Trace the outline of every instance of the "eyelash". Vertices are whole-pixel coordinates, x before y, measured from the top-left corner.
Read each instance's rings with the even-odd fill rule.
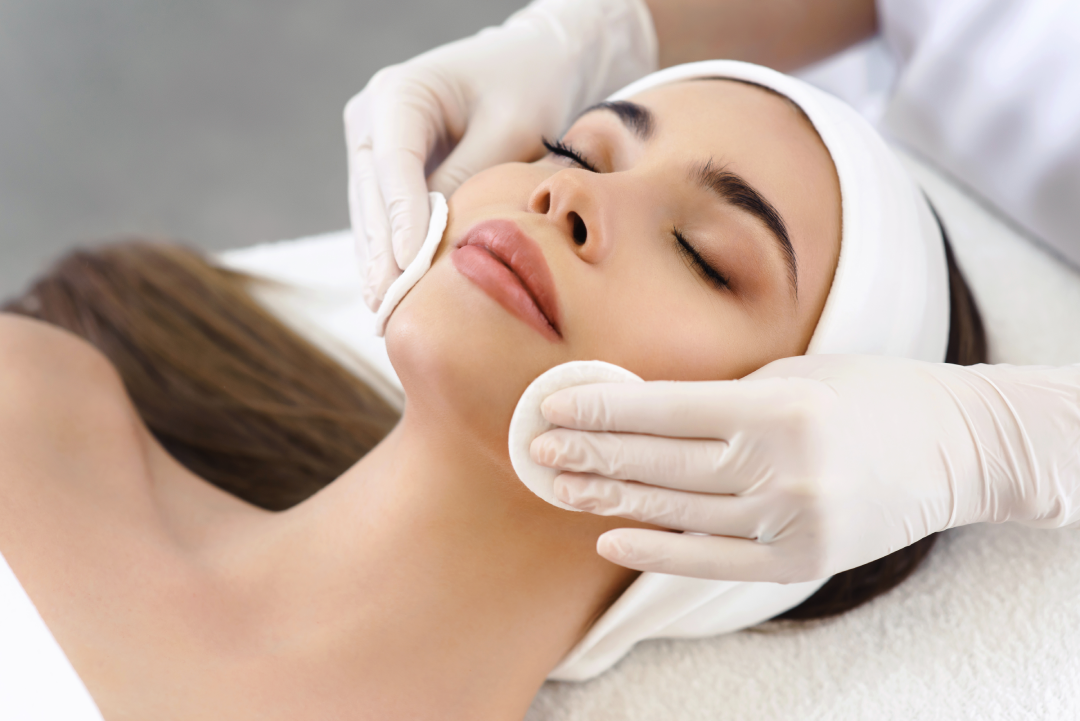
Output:
[[[594,166],[585,159],[583,155],[571,146],[563,141],[558,139],[551,141],[542,137],[541,139],[544,146],[551,154],[569,159],[573,162],[585,169],[595,173],[600,173]]]
[[[688,261],[707,283],[718,289],[728,289],[731,285],[726,277],[710,265],[706,261],[688,241],[677,228],[673,226],[672,233],[676,241],[676,248],[683,258]]]
[[[676,241],[676,248],[679,253],[699,274],[706,282],[718,289],[726,289],[730,287],[728,279],[710,265],[704,259],[682,234],[677,227],[672,226],[672,234]],[[542,137],[541,141],[544,146],[551,154],[568,159],[585,169],[595,173],[599,172],[595,167],[591,165],[579,151],[563,141],[558,139],[551,141]]]

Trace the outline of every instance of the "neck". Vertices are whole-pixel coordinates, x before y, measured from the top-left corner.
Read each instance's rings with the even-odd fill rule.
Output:
[[[531,494],[516,478],[503,449],[479,450],[474,435],[446,431],[448,425],[409,416],[408,408],[401,423],[376,449],[318,495],[274,519],[273,543],[261,543],[263,578],[274,590],[262,597],[279,600],[267,621],[278,636],[288,633],[342,642],[355,680],[387,698],[397,716],[423,717],[422,708],[401,708],[402,699],[413,699],[424,707],[473,718],[521,716],[548,673],[635,575],[605,561],[594,552],[597,535],[615,525],[610,520],[553,508]],[[422,679],[425,693],[408,692]]]

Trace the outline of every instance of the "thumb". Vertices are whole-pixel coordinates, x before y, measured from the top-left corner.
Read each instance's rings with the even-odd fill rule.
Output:
[[[398,267],[406,268],[416,256],[426,235],[430,216],[430,204],[423,171],[423,161],[410,149],[398,149],[384,154],[376,153],[375,160],[381,193],[385,201],[386,214],[391,228],[393,255]]]
[[[471,121],[464,135],[453,150],[428,179],[430,190],[441,192],[448,197],[466,180],[482,170],[502,163],[531,160],[539,156],[541,148],[540,134],[521,130],[507,129],[508,123],[478,116]]]
[[[393,257],[399,268],[406,268],[419,251],[427,232],[430,215],[428,190],[425,178],[425,162],[443,123],[436,101],[425,91],[408,91],[408,87],[398,90],[398,96],[391,104],[393,111],[379,114],[373,120],[371,151],[372,165],[371,172],[379,195],[384,200],[385,215],[391,230]]]
[[[640,571],[707,579],[734,581],[762,581],[786,583],[811,580],[805,577],[806,571],[777,554],[769,545],[746,539],[635,528],[617,528],[602,534],[597,540],[597,553],[613,563]]]

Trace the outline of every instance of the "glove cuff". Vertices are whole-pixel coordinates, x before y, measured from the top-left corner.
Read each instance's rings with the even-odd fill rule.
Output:
[[[1034,527],[1057,528],[1080,524],[1080,365],[1061,368],[996,365],[979,365],[955,369],[959,377],[945,381],[961,408],[976,448],[985,491],[985,504],[978,520],[995,522],[1014,521]]]

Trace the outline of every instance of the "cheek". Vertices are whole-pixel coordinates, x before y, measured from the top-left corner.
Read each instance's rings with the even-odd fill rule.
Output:
[[[489,168],[472,176],[461,185],[448,199],[453,219],[455,212],[465,223],[475,218],[489,217],[496,213],[525,210],[532,193],[546,175],[543,170],[531,164],[519,163],[508,163]]]
[[[743,377],[771,361],[798,352],[772,324],[760,322],[745,311],[738,300],[705,287],[675,260],[676,267],[660,268],[660,264],[642,265],[638,272],[620,274],[618,283],[595,284],[586,307],[591,310],[578,323],[583,330],[579,353],[581,357],[605,360],[626,368],[647,380],[723,380]]]

